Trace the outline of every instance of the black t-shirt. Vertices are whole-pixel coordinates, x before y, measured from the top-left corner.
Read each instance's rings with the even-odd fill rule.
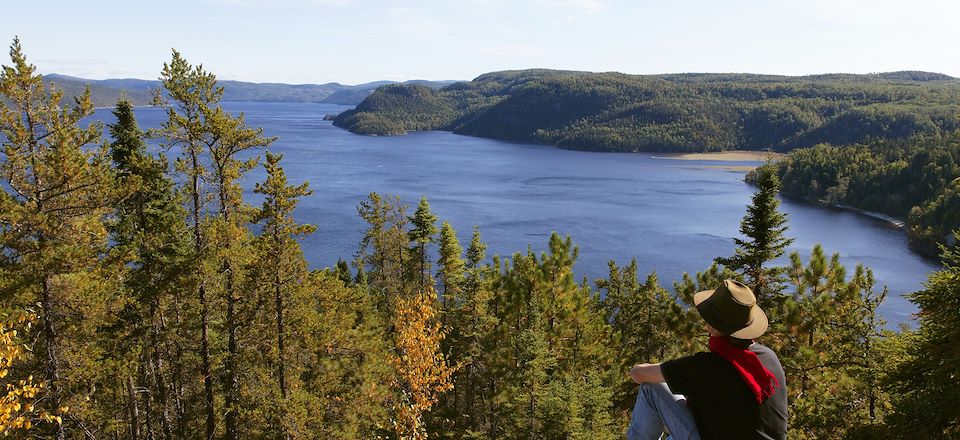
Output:
[[[787,401],[784,371],[775,353],[768,347],[755,343],[748,348],[758,355],[759,360],[776,378],[779,384],[770,398],[758,405],[755,397],[742,377],[731,363],[715,353],[700,353],[666,362],[661,365],[662,374],[673,393],[684,395],[695,419],[702,440],[785,440],[787,427]]]

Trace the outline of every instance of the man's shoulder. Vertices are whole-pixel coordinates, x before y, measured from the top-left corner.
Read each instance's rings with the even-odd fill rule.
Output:
[[[708,365],[719,361],[723,361],[723,358],[712,352],[698,352],[693,354],[677,358],[667,361],[662,364],[664,366],[680,366],[689,367],[699,365]]]
[[[754,352],[761,351],[765,351],[773,353],[773,350],[769,347],[763,344],[758,342],[755,342],[750,345],[749,349]]]
[[[750,346],[750,351],[754,352],[763,365],[769,370],[782,377],[783,368],[777,354],[770,348],[759,343],[755,343]]]
[[[776,358],[778,358],[777,354],[769,347],[764,345],[760,343],[755,342],[749,346],[749,350],[753,352],[759,356],[766,356]]]

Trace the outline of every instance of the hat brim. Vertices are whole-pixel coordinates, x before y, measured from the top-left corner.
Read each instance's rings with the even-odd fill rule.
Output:
[[[750,325],[727,336],[729,336],[740,339],[755,339],[764,334],[768,328],[769,323],[767,315],[758,305],[754,305],[751,309],[750,321]],[[695,306],[701,303],[711,296],[712,296],[715,290],[700,291],[694,294],[694,302]]]

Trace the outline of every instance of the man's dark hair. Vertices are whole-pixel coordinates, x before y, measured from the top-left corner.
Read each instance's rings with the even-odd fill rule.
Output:
[[[731,336],[727,336],[727,337],[731,344],[738,348],[746,350],[753,342],[753,340],[747,339],[742,339]]]

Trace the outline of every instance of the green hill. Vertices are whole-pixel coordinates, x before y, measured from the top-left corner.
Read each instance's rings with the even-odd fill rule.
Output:
[[[379,88],[354,110],[342,113],[334,124],[360,134],[394,135],[416,130],[447,130],[463,134],[500,139],[549,143],[565,148],[604,151],[718,151],[734,149],[772,149],[780,151],[823,143],[846,145],[874,139],[903,139],[918,135],[938,134],[960,128],[960,81],[944,74],[910,71],[862,75],[834,74],[795,77],[770,75],[693,73],[662,75],[634,75],[535,69],[531,70],[494,72],[428,92],[414,85],[394,85]]]

